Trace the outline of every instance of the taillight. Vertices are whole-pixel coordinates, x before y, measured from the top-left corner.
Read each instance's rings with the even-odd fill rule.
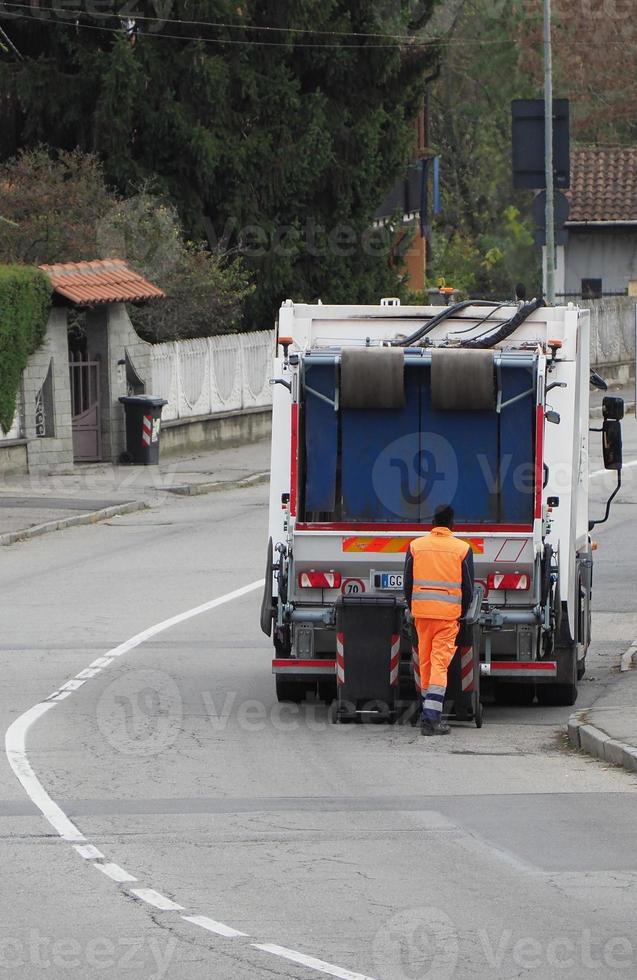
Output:
[[[489,590],[528,590],[530,587],[530,578],[528,574],[506,573],[504,574],[492,573],[488,575],[487,582]]]
[[[300,588],[329,589],[340,588],[342,579],[341,573],[333,571],[325,572],[320,572],[312,570],[299,573],[298,582]]]

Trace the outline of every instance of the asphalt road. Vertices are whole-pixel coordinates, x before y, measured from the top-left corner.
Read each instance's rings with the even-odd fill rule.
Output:
[[[0,846],[2,910],[0,977],[238,979],[259,977],[425,978],[634,976],[637,971],[637,779],[569,750],[561,730],[571,709],[486,707],[484,729],[456,728],[446,740],[423,740],[410,727],[332,726],[322,705],[277,706],[269,664],[271,651],[258,626],[258,589],[167,628],[105,664],[99,659],[146,628],[261,578],[268,488],[257,487],[204,497],[168,499],[162,507],[95,527],[71,529],[6,549],[0,562],[1,657],[0,721],[2,730],[98,659],[83,684],[33,722],[26,735],[26,751],[33,774],[83,839],[64,841],[33,805],[3,755],[0,761]],[[636,546],[637,467],[625,470],[626,489],[608,524],[597,528],[595,642],[577,706],[591,705],[600,693],[622,682],[613,665],[637,632],[633,554]],[[637,425],[631,419],[625,427],[627,461],[637,458]],[[593,506],[602,508],[606,477],[593,479]],[[148,888],[180,908],[159,909],[160,900]],[[92,845],[104,859],[90,858]]]

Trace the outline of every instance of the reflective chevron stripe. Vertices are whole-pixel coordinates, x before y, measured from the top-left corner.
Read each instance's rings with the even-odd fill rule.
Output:
[[[337,684],[342,685],[345,683],[344,643],[344,633],[337,633],[336,640],[336,672]]]
[[[463,647],[460,652],[461,654],[461,691],[466,692],[474,691],[474,678],[473,651],[473,647]]]
[[[395,687],[398,683],[400,659],[400,636],[396,634],[392,635],[392,640],[390,658],[390,685]]]

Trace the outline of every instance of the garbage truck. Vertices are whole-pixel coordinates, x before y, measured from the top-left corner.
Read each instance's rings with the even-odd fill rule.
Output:
[[[376,307],[284,303],[278,316],[272,374],[273,405],[269,521],[261,627],[274,644],[272,666],[279,700],[300,701],[310,692],[329,701],[344,678],[343,633],[348,623],[368,625],[360,669],[373,672],[374,615],[388,639],[383,667],[389,687],[414,692],[411,645],[402,590],[405,554],[412,539],[430,531],[436,506],[450,503],[455,513],[455,533],[470,544],[482,603],[478,614],[480,678],[498,702],[521,704],[571,705],[575,703],[590,641],[595,524],[607,519],[611,502],[621,483],[621,398],[604,397],[601,430],[605,467],[617,471],[617,485],[602,514],[590,517],[588,485],[589,393],[592,384],[606,388],[589,364],[589,311],[572,306],[551,307],[536,299],[517,305],[470,300],[443,307],[401,306],[397,299],[383,299]]]

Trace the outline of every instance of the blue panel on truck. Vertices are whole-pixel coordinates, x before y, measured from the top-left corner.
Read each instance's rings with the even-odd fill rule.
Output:
[[[418,474],[420,382],[422,378],[422,367],[405,363],[405,406],[399,410],[373,410],[351,409],[342,411],[342,520],[349,521],[390,522],[402,521],[407,522],[418,521],[420,506],[420,482]]]
[[[494,411],[435,411],[431,404],[430,367],[425,370],[426,380],[422,387],[421,406],[421,467],[423,475],[420,521],[430,523],[437,505],[451,503],[455,512],[455,519],[458,524],[498,523],[499,519],[498,466],[498,414]]]
[[[502,492],[501,496],[502,522],[507,523],[532,523],[534,500],[534,435],[536,404],[536,373],[533,366],[507,367],[501,372],[502,404],[532,389],[531,393],[501,411],[501,455],[500,459]]]
[[[336,482],[338,445],[338,416],[333,407],[307,390],[304,394],[305,448],[306,457],[305,508],[306,512],[323,513],[332,513],[335,508]],[[305,385],[334,400],[335,396],[335,364],[314,364],[308,359],[305,365]]]

